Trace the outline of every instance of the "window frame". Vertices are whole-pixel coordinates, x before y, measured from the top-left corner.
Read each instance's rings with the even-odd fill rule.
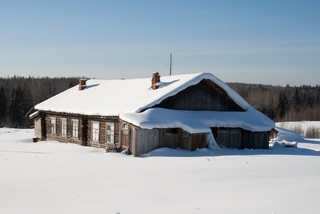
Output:
[[[92,130],[91,128],[92,132],[92,136],[91,136],[93,141],[98,142],[99,142],[100,137],[99,139],[100,127],[100,122],[98,121],[92,121]],[[99,127],[96,127],[97,126]]]
[[[56,135],[56,117],[50,117],[50,131],[52,135]]]
[[[110,144],[114,144],[114,139],[115,127],[115,123],[113,122],[106,122],[105,127],[106,125],[106,143]],[[107,128],[110,127],[110,129]]]
[[[72,136],[73,138],[77,138],[78,140],[79,136],[79,119],[72,119]]]
[[[61,136],[66,137],[67,135],[67,118],[61,118]]]

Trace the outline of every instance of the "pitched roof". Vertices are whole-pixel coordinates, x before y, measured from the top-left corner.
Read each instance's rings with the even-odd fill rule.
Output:
[[[35,109],[46,111],[72,113],[77,114],[101,116],[118,116],[122,119],[139,127],[148,129],[157,128],[181,128],[190,133],[210,133],[210,127],[228,127],[233,128],[238,127],[252,131],[269,131],[275,127],[274,122],[252,107],[238,94],[225,83],[210,73],[199,73],[195,74],[191,74],[168,76],[161,77],[161,83],[159,88],[155,90],[150,90],[151,82],[151,78],[139,79],[113,80],[104,80],[92,79],[87,81],[87,87],[83,90],[79,90],[77,86],[63,92],[35,106]],[[216,84],[224,90],[234,102],[238,104],[244,111],[237,112],[211,111],[191,111],[175,110],[159,108],[151,108],[165,99],[176,94],[189,87],[196,84],[205,79],[210,80]]]
[[[166,76],[161,76],[161,86],[156,90],[150,90],[151,78],[137,79],[113,80],[107,80],[91,79],[87,81],[87,87],[83,90],[78,90],[78,86],[69,89],[35,106],[35,109],[46,111],[61,112],[80,114],[88,115],[115,116],[125,113],[136,113],[160,103],[163,100],[178,93],[190,86],[195,85],[204,79],[208,79],[212,81],[222,88],[229,95],[232,100],[245,110],[251,106],[239,95],[232,89],[222,81],[210,73],[198,73],[192,74]]]

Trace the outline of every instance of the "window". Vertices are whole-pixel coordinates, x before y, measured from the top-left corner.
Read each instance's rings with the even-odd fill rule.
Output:
[[[129,132],[129,128],[128,124],[123,124],[122,129],[123,134],[128,134]]]
[[[114,141],[114,123],[112,122],[106,122],[106,143],[112,143],[113,145]]]
[[[50,126],[51,134],[56,134],[56,118],[54,117],[50,117]]]
[[[72,137],[74,138],[78,138],[78,134],[79,120],[77,119],[72,119]]]
[[[92,121],[92,140],[95,141],[99,141],[99,122],[97,121]]]
[[[67,118],[61,118],[61,135],[63,136],[67,136]]]

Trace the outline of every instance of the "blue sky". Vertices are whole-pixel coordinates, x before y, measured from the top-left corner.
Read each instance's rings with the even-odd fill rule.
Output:
[[[25,76],[85,76],[95,78],[124,78],[149,77],[154,70],[163,75],[169,75],[169,54],[173,53],[174,58],[173,74],[211,72],[226,82],[240,82],[279,85],[313,85],[320,84],[320,1],[306,0],[297,1],[293,0],[229,0],[193,0],[131,0],[73,0],[0,0],[0,76],[16,75]]]

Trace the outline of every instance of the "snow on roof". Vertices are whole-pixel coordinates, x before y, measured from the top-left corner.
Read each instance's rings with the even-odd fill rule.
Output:
[[[32,113],[29,115],[29,117],[30,119],[35,117],[36,116],[40,113],[40,111],[36,111]]]
[[[181,128],[190,133],[207,133],[211,132],[210,127],[240,128],[251,131],[260,132],[269,131],[273,128],[275,128],[274,122],[252,107],[249,107],[246,111],[242,112],[216,111],[187,111],[158,108],[152,108],[140,113],[129,113],[120,115],[120,118],[128,122],[145,129],[162,128]]]
[[[113,115],[118,116],[123,113],[136,113],[153,106],[165,99],[176,94],[190,86],[198,84],[202,79],[208,79],[212,81],[222,88],[230,97],[236,103],[245,110],[251,106],[246,101],[225,83],[210,73],[197,73],[195,74],[191,74],[167,76],[161,77],[161,84],[159,88],[155,90],[150,90],[151,82],[151,78],[137,79],[113,80],[105,80],[91,79],[87,81],[87,87],[83,90],[79,90],[77,85],[35,106],[35,109],[45,111],[62,112],[89,115],[111,116]]]
[[[161,83],[159,88],[155,90],[150,90],[151,82],[151,78],[139,79],[113,80],[102,80],[92,79],[87,81],[87,87],[83,90],[79,90],[77,86],[63,92],[35,106],[35,109],[39,110],[57,112],[62,112],[78,114],[102,116],[120,116],[120,118],[139,127],[148,129],[157,128],[174,128],[179,127],[190,133],[210,133],[210,127],[228,127],[232,128],[239,127],[247,130],[256,131],[268,131],[275,127],[274,122],[252,107],[238,94],[225,83],[210,73],[198,73],[196,74],[191,74],[168,76],[161,77]],[[174,110],[159,108],[151,108],[165,99],[176,94],[190,86],[198,84],[203,79],[210,80],[219,86],[229,95],[232,100],[245,110],[237,112],[223,111],[190,111]]]

